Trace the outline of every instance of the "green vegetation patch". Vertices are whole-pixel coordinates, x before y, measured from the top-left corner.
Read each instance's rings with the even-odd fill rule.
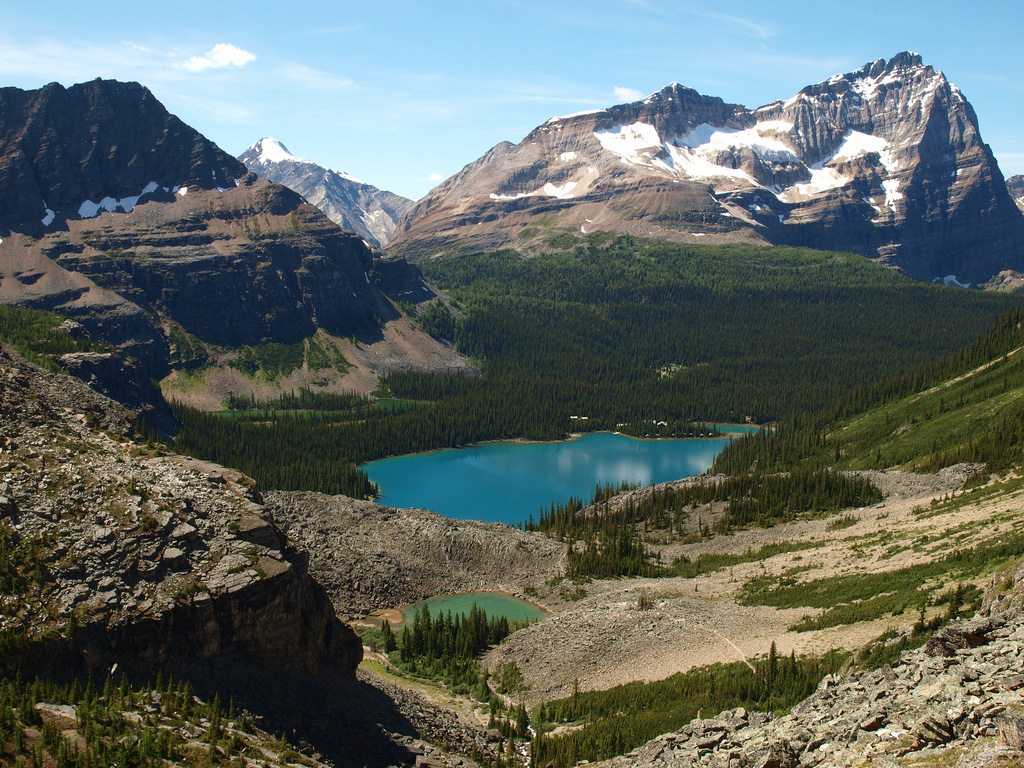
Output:
[[[649,683],[636,682],[602,691],[575,692],[569,697],[541,705],[534,720],[539,735],[531,745],[531,765],[569,768],[582,760],[599,761],[623,754],[658,735],[676,730],[697,717],[710,718],[725,710],[737,707],[780,714],[813,692],[823,677],[839,670],[849,655],[834,651],[822,657],[778,657],[773,643],[770,654],[754,661],[752,670],[746,663],[717,664]],[[556,736],[546,734],[558,725],[575,725],[581,727]]]
[[[271,343],[255,345],[244,345],[239,348],[237,357],[228,364],[252,377],[261,372],[271,379],[288,374],[303,365],[305,357],[305,340],[289,344]]]
[[[194,766],[239,765],[266,761],[269,755],[305,765],[309,761],[290,748],[284,738],[276,739],[257,731],[248,717],[235,714],[233,706],[223,709],[216,698],[208,704],[197,699],[190,683],[164,683],[159,676],[154,686],[134,690],[123,676],[118,684],[108,677],[102,691],[97,691],[90,680],[84,691],[77,681],[65,686],[43,681],[0,680],[0,762],[5,765],[50,766],[57,768],[88,768],[116,765],[126,768],[158,768],[169,764]],[[74,714],[67,718],[67,708]]]
[[[28,359],[41,366],[55,372],[63,370],[52,359],[68,353],[91,351],[111,352],[109,345],[95,343],[87,340],[74,338],[67,332],[58,328],[66,319],[57,313],[0,305],[0,340],[12,346]]]
[[[716,458],[715,471],[738,473],[755,462],[762,468],[782,468],[824,466],[854,469],[898,467],[928,472],[963,461],[986,464],[986,473],[1001,472],[1024,462],[1024,311],[1016,309],[1003,316],[971,346],[905,374],[856,388],[836,401],[832,407],[815,415],[787,418],[773,434],[748,436],[733,442]]]
[[[1017,532],[995,537],[972,548],[957,550],[929,562],[901,569],[849,576],[835,576],[800,582],[790,576],[756,578],[745,584],[741,601],[745,605],[765,605],[781,608],[809,607],[827,609],[821,615],[801,620],[793,629],[802,631],[872,620],[941,602],[936,594],[943,582],[969,580],[991,571],[1011,559],[1024,554],[1024,532]],[[971,600],[981,594],[971,591]]]
[[[806,542],[780,542],[764,545],[757,550],[749,547],[744,553],[724,553],[714,552],[701,554],[693,560],[684,555],[674,559],[670,567],[672,575],[693,579],[696,575],[710,573],[740,564],[751,562],[761,562],[777,555],[803,551],[824,546],[825,541],[808,541]]]

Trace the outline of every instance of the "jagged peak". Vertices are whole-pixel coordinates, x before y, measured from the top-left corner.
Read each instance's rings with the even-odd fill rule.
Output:
[[[654,101],[669,101],[673,100],[681,94],[694,95],[699,97],[702,95],[696,90],[674,81],[673,82],[650,94],[640,101],[643,103],[648,104]]]
[[[936,88],[948,83],[954,95],[960,94],[957,88],[948,82],[943,73],[923,63],[921,54],[905,50],[888,59],[880,59],[867,63],[857,70],[843,74],[837,74],[822,82],[804,87],[798,94],[786,102],[786,107],[802,98],[813,98],[826,93],[849,90],[855,92],[864,98],[873,98],[878,91],[878,86],[887,86],[902,82],[929,80],[930,87]]]
[[[936,73],[929,65],[925,65],[921,55],[915,52],[905,51],[897,54],[888,60],[880,59],[866,64],[858,70],[844,75],[835,75],[829,82],[839,79],[844,79],[850,81],[866,80],[870,79],[878,81],[890,78],[894,78],[921,71],[942,76],[941,72]]]
[[[282,142],[272,137],[264,137],[252,145],[240,158],[247,158],[249,162],[260,164],[273,164],[286,162],[313,165],[339,177],[344,180],[360,185],[369,186],[363,181],[347,173],[321,165],[312,160],[294,155]]]

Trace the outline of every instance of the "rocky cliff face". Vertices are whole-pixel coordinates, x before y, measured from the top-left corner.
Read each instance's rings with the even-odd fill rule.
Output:
[[[742,240],[802,245],[862,253],[925,281],[952,275],[961,283],[985,281],[1002,269],[1019,269],[1024,262],[1024,221],[1012,201],[989,148],[981,140],[975,112],[957,88],[915,54],[904,53],[808,87],[794,97],[752,110],[673,84],[639,102],[549,120],[516,145],[502,143],[437,188],[405,214],[391,247],[406,253],[431,254],[459,243],[480,248],[530,244],[567,228],[584,233],[610,230],[696,243]]]
[[[344,228],[360,235],[375,246],[384,246],[393,234],[400,216],[413,204],[411,200],[362,182],[347,174],[333,170],[291,154],[283,144],[275,139],[267,137],[260,140],[238,158],[251,172],[293,190],[322,211],[332,221]]]
[[[173,200],[175,191],[187,188],[213,189],[231,187],[246,173],[243,165],[165,110],[149,90],[139,84],[98,80],[66,88],[54,82],[36,91],[0,88],[0,237],[11,230],[38,235],[47,228],[59,227],[62,220],[95,217],[101,210],[130,212],[133,206],[146,199]]]
[[[44,372],[3,347],[0,351],[0,455],[0,535],[4,549],[0,628],[5,643],[0,662],[7,670],[70,673],[75,669],[102,670],[117,662],[162,664],[172,658],[219,660],[233,664],[271,660],[307,674],[329,669],[353,674],[362,654],[357,635],[337,619],[324,591],[308,574],[307,556],[290,545],[272,519],[252,481],[236,471],[145,448],[122,434],[129,429],[129,412],[68,376]]]
[[[1008,190],[1019,208],[1024,212],[1024,175],[1018,175],[1010,177],[1006,181]]]

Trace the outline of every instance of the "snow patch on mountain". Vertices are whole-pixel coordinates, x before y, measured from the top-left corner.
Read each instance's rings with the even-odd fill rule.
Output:
[[[840,174],[836,169],[819,165],[812,166],[809,170],[812,178],[807,182],[797,183],[780,192],[775,193],[777,198],[788,203],[795,203],[807,200],[821,193],[846,186],[853,178]]]
[[[603,148],[619,156],[627,162],[648,165],[653,157],[662,151],[662,141],[655,127],[645,123],[638,123],[623,125],[613,129],[593,132]]]
[[[490,193],[490,199],[506,201],[524,198],[541,196],[554,197],[560,199],[570,199],[576,197],[573,192],[579,184],[579,182],[573,181],[568,181],[560,185],[548,182],[540,188],[531,192],[511,194],[502,194]]]
[[[666,142],[662,140],[654,126],[644,123],[635,123],[593,133],[603,148],[617,155],[628,163],[656,168],[679,178],[711,178],[720,177],[740,179],[761,187],[745,170],[715,162],[716,158],[733,150],[748,149],[763,161],[770,163],[800,163],[794,151],[783,139],[793,128],[793,123],[777,120],[761,121],[749,129],[740,129],[701,124],[685,135]]]
[[[897,214],[896,201],[903,199],[903,195],[899,190],[899,181],[896,179],[887,179],[882,182],[882,187],[886,197],[886,203],[893,214]]]
[[[604,111],[603,109],[591,109],[549,118],[545,123],[545,125],[551,125],[567,119],[598,113]]]
[[[887,168],[891,160],[888,156],[889,143],[885,138],[864,133],[854,130],[849,130],[846,135],[842,144],[830,158],[829,162],[835,162],[848,161],[864,155],[875,153],[881,157],[885,155],[884,162]]]
[[[107,196],[96,202],[85,200],[78,209],[79,218],[93,218],[101,211],[114,212],[119,209],[125,213],[131,213],[141,197],[155,192],[161,188],[157,182],[149,182],[138,195],[128,196],[118,199]],[[53,212],[47,207],[47,217],[50,221],[44,219],[43,223],[48,226],[53,220]],[[177,194],[183,195],[187,193],[187,188],[175,187],[173,191]],[[168,191],[168,187],[161,187],[164,191]]]
[[[265,137],[258,142],[254,147],[259,149],[258,161],[262,163],[274,163],[290,161],[295,162],[306,163],[311,161],[299,157],[293,154],[279,141],[271,137]]]
[[[251,147],[249,151],[257,153],[255,162],[261,164],[273,164],[289,162],[301,164],[317,165],[314,161],[295,155],[289,151],[283,143],[272,137],[264,137]],[[328,168],[327,171],[338,176],[343,179],[358,184],[367,184],[346,172]]]

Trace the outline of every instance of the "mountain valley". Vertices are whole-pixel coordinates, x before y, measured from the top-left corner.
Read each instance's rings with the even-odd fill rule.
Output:
[[[517,144],[501,143],[414,203],[297,156],[265,137],[236,159],[168,112],[143,85],[107,80],[0,93],[0,764],[43,766],[293,765],[440,768],[573,768],[578,765],[767,768],[946,765],[967,768],[1024,765],[1024,303],[1024,176],[1004,178],[961,91],[914,53],[900,53],[753,110],[673,84],[639,101],[549,120]],[[381,505],[362,465],[369,460],[498,440],[546,441],[611,430],[638,439],[677,438],[740,422],[765,428],[729,442],[702,474],[658,485],[595,487],[593,499],[559,499],[515,527]],[[534,624],[480,612],[433,614],[411,607],[437,595],[494,591],[535,603],[546,615]]]

